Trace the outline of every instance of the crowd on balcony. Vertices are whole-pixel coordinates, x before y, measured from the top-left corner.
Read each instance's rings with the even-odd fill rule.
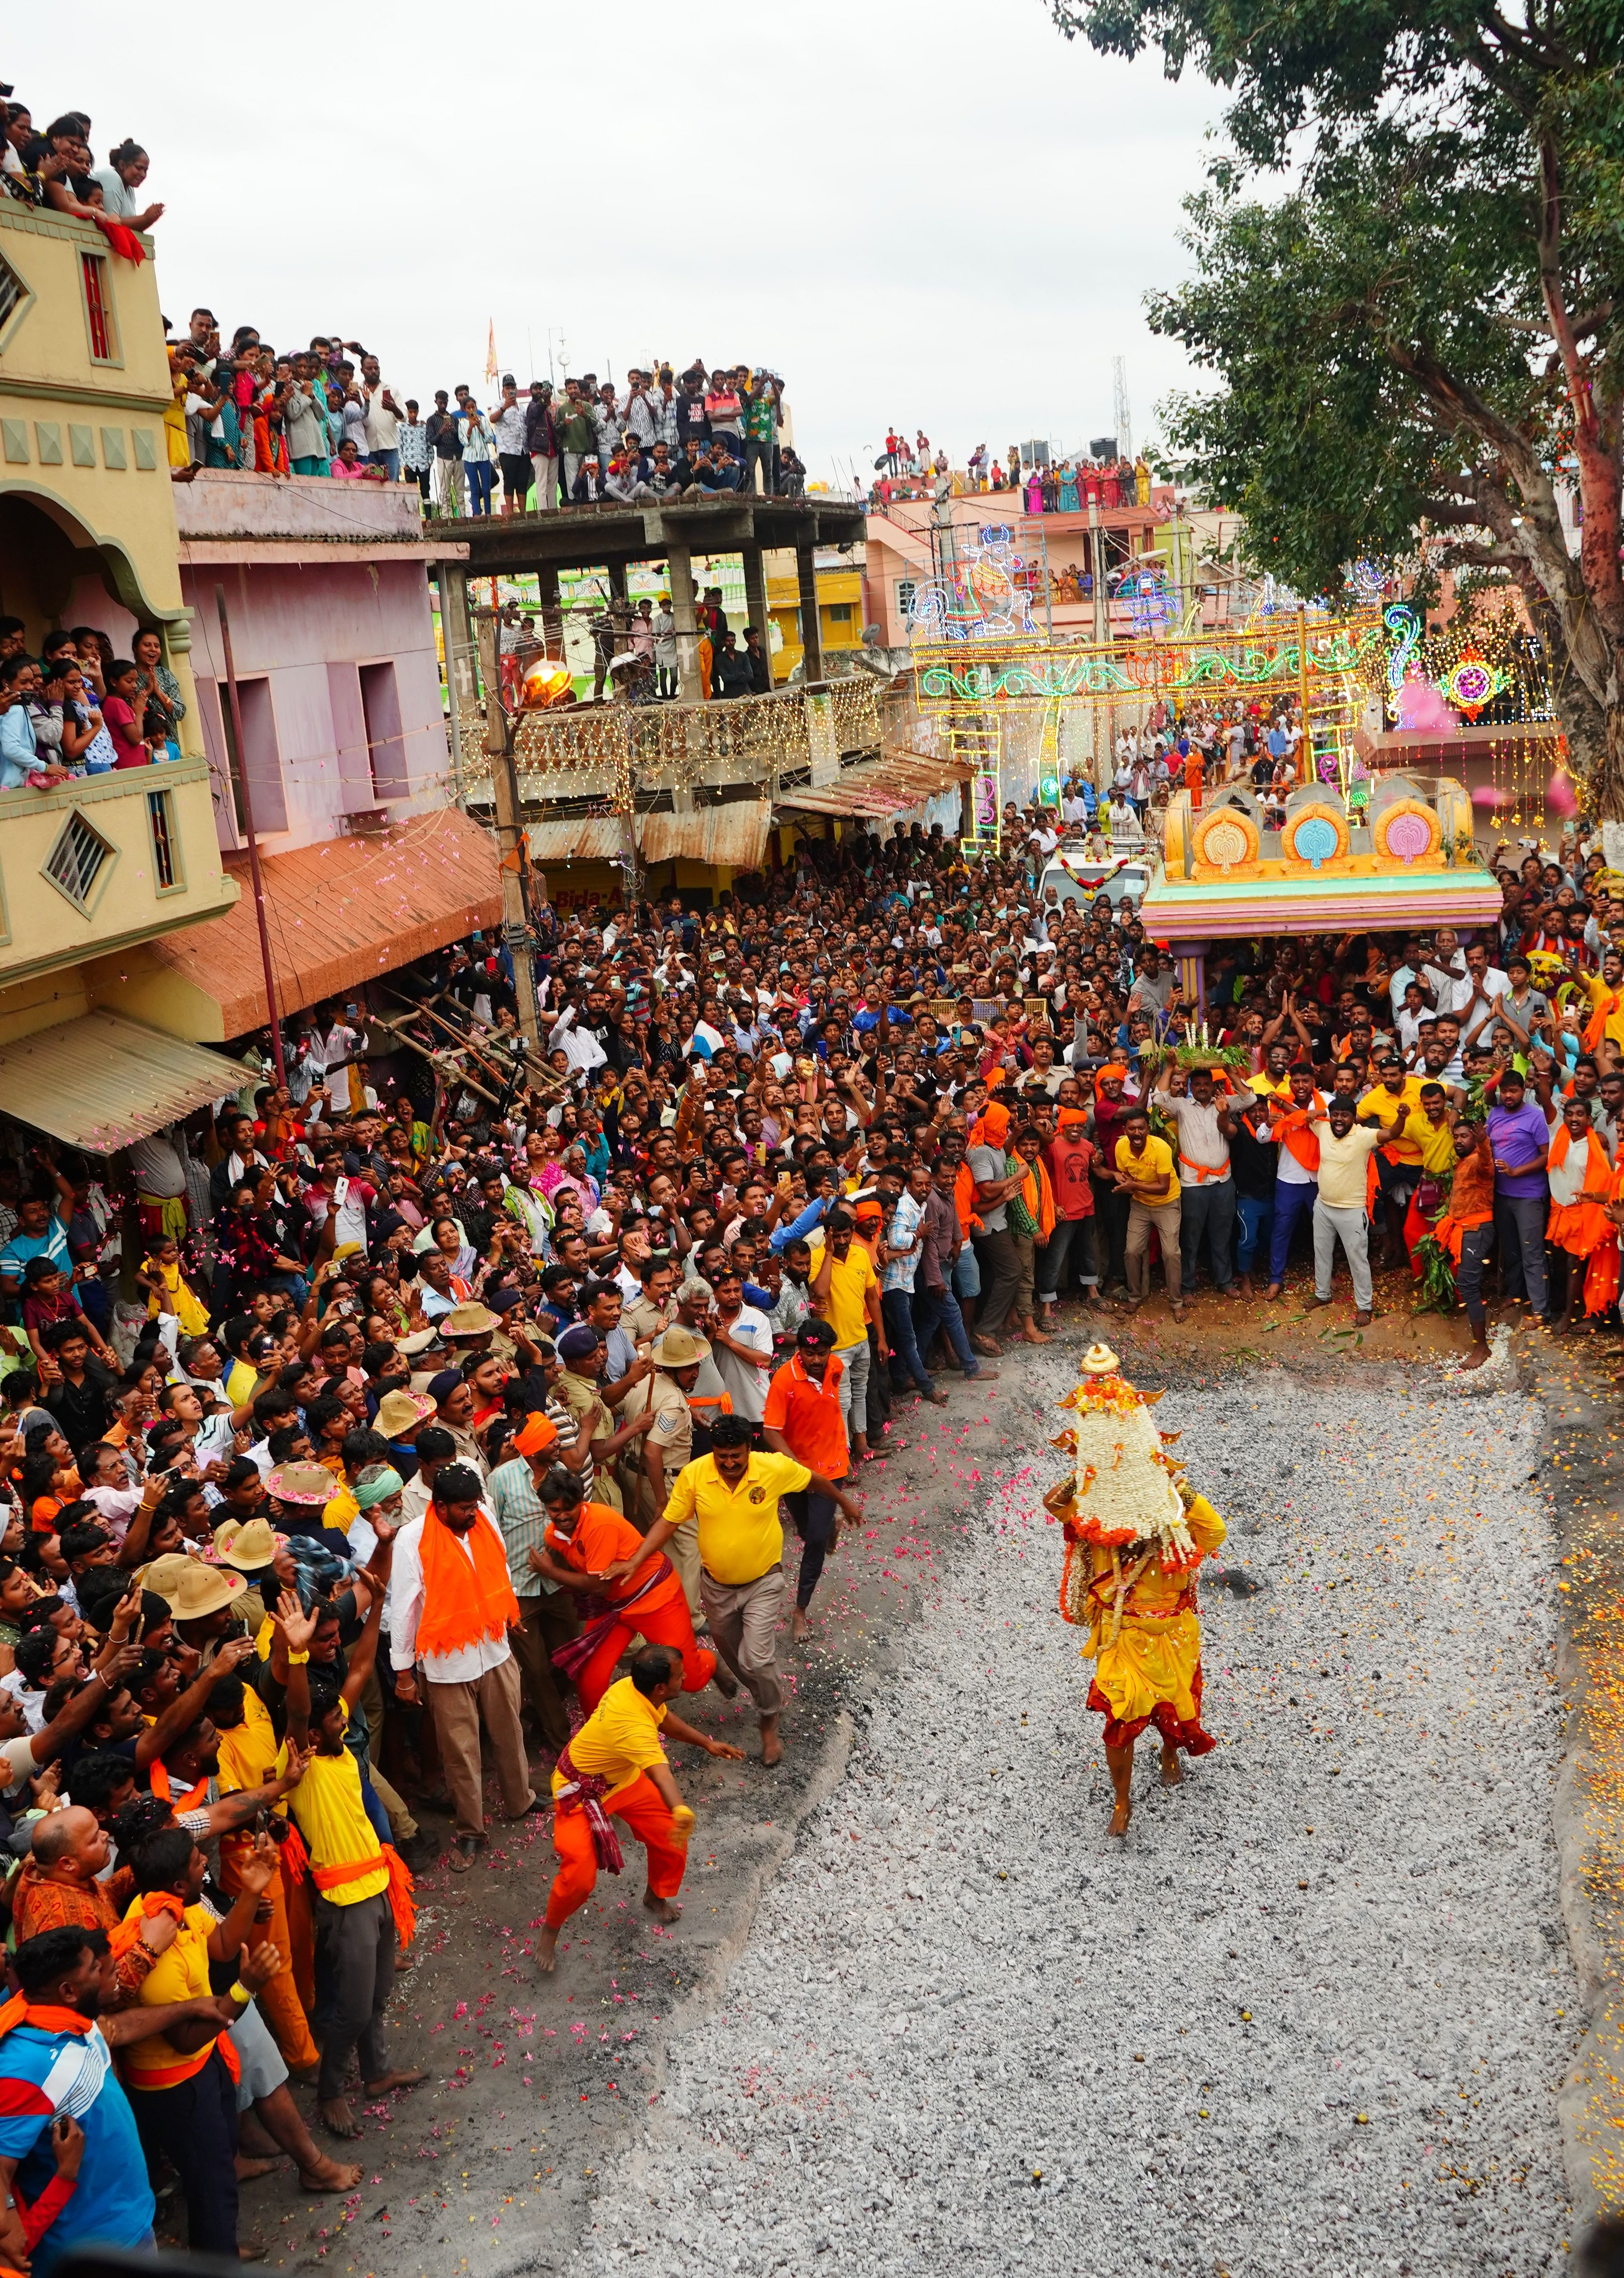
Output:
[[[138,632],[130,658],[118,658],[105,632],[86,625],[46,634],[38,654],[30,654],[21,620],[0,616],[0,790],[50,790],[72,780],[180,758],[178,730],[187,710],[179,682],[165,660],[162,638],[154,630]]]
[[[143,202],[141,194],[149,167],[146,150],[127,138],[109,151],[104,165],[96,166],[91,147],[92,122],[83,111],[67,111],[37,132],[29,104],[15,100],[5,103],[4,141],[0,143],[0,191],[26,204],[96,224],[116,250],[136,261],[142,257],[132,233],[149,229],[165,211],[161,203]]]

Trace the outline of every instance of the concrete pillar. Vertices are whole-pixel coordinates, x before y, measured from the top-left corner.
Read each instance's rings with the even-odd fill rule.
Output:
[[[809,684],[823,678],[823,663],[813,543],[810,538],[796,538],[797,570],[803,647],[803,680]]]
[[[680,699],[687,703],[701,699],[697,622],[695,612],[696,595],[689,548],[672,543],[668,547],[668,566],[672,613],[675,623]]]
[[[561,598],[559,570],[555,564],[540,564],[536,571],[539,600],[540,629],[545,647],[550,658],[563,657],[563,619]]]
[[[754,624],[760,632],[763,651],[770,658],[770,619],[768,604],[767,584],[762,549],[758,546],[747,546],[741,551],[747,607],[747,624]],[[744,645],[741,632],[739,646],[742,650]]]

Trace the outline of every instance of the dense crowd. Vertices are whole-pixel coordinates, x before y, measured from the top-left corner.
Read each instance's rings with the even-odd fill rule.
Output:
[[[1137,460],[1121,456],[1047,458],[1024,457],[1020,446],[1011,445],[1003,462],[982,441],[969,454],[963,470],[954,469],[946,450],[938,445],[932,455],[929,437],[921,429],[911,447],[906,434],[888,430],[885,447],[876,461],[872,502],[882,505],[899,500],[987,493],[1014,493],[1020,509],[1030,515],[1085,513],[1095,503],[1107,512],[1128,505],[1149,506],[1153,475],[1142,453]]]
[[[749,369],[629,370],[624,390],[590,372],[563,384],[534,379],[523,397],[512,373],[502,378],[497,400],[483,406],[465,383],[436,393],[428,410],[384,379],[378,356],[356,341],[315,335],[304,350],[278,352],[251,326],[239,326],[225,347],[212,310],[194,310],[185,339],[170,341],[174,401],[170,421],[171,470],[184,479],[198,466],[247,469],[274,475],[417,484],[426,514],[446,517],[493,514],[528,513],[570,506],[698,500],[747,490],[799,496],[806,474],[789,439],[781,378]]]
[[[425,503],[442,516],[491,513],[499,478],[503,513],[551,510],[562,505],[626,504],[721,497],[742,489],[764,494],[801,495],[807,472],[790,442],[783,378],[773,371],[695,363],[678,376],[669,363],[628,370],[624,390],[590,372],[564,381],[562,394],[552,381],[532,380],[524,401],[512,374],[503,376],[500,403],[482,409],[465,384],[435,394],[433,409],[421,421],[412,402],[400,441],[402,467],[419,482]]]
[[[1046,1342],[1059,1309],[1146,1305],[1158,1267],[1176,1319],[1200,1288],[1281,1296],[1304,1270],[1328,1304],[1341,1250],[1359,1322],[1377,1303],[1465,1307],[1467,1363],[1488,1354],[1488,1305],[1552,1326],[1617,1325],[1624,1097],[1624,884],[1577,845],[1503,868],[1504,921],[1481,940],[1278,940],[1221,948],[1207,965],[1207,1040],[1193,1048],[1175,977],[1126,900],[1062,888],[1053,820],[1010,808],[1000,852],[969,865],[938,827],[816,843],[696,913],[679,900],[584,918],[535,913],[538,1040],[524,1047],[511,958],[479,936],[414,970],[425,1010],[401,1032],[372,1028],[360,1002],[287,1025],[285,1080],[222,1059],[222,1102],[102,1163],[14,1128],[0,1165],[1,1399],[0,1725],[16,1999],[0,2014],[0,2151],[12,2185],[7,2259],[43,2268],[78,2237],[137,2245],[153,2221],[152,2177],[176,2177],[195,2248],[237,2246],[239,2163],[291,2152],[305,2188],[347,2190],[356,2170],[317,2148],[287,2080],[314,2077],[319,2125],[341,2140],[354,2129],[352,2075],[371,2101],[411,2086],[383,2037],[415,1869],[478,1869],[490,1817],[551,1811],[557,1861],[537,1961],[568,1968],[560,1934],[630,1835],[647,1851],[646,1907],[675,1920],[691,1822],[666,1747],[730,1752],[703,1724],[708,1692],[750,1694],[768,1765],[793,1741],[780,1658],[817,1621],[818,1584],[903,1403],[987,1378],[1011,1342]],[[471,1040],[447,1061],[447,1014]]]

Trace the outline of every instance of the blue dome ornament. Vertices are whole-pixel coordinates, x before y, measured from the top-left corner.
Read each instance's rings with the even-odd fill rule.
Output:
[[[1338,835],[1334,826],[1324,816],[1310,816],[1298,825],[1292,836],[1292,850],[1299,860],[1306,860],[1315,871],[1337,851]]]

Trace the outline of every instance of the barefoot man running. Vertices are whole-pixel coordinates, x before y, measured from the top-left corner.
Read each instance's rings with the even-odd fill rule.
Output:
[[[695,1816],[681,1798],[665,1756],[662,1734],[700,1747],[712,1756],[743,1761],[741,1749],[701,1734],[670,1712],[669,1698],[684,1688],[681,1656],[665,1645],[650,1645],[634,1657],[630,1676],[612,1685],[559,1756],[552,1778],[555,1847],[561,1862],[550,1892],[536,1963],[543,1974],[555,1969],[557,1939],[563,1925],[591,1896],[600,1868],[618,1875],[624,1861],[612,1818],[620,1820],[644,1846],[648,1858],[644,1907],[661,1923],[675,1923],[681,1910],[674,1902],[686,1869],[687,1840]]]

